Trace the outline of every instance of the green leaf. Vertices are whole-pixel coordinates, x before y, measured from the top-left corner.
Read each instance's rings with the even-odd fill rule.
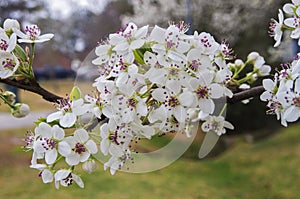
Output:
[[[27,61],[27,57],[25,52],[24,52],[23,48],[18,45],[17,44],[13,52],[15,53],[15,55],[23,61]]]
[[[136,61],[141,64],[144,65],[145,64],[143,58],[143,54],[138,48],[137,50],[133,50],[134,56]]]
[[[70,94],[70,99],[71,101],[80,99],[82,95],[81,96],[81,92],[79,88],[80,87],[74,86]]]
[[[38,119],[38,120],[33,123],[37,126],[41,123],[44,122],[46,122],[46,118],[41,118],[43,117],[39,118]]]

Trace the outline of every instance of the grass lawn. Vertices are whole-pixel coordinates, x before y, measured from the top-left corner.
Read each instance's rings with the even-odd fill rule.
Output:
[[[275,199],[286,199],[299,198],[300,192],[299,188],[300,186],[300,136],[299,132],[300,124],[299,123],[283,130],[282,128],[281,132],[270,138],[252,144],[246,143],[242,137],[239,140],[236,145],[218,157],[200,160],[187,154],[168,167],[155,172],[140,174],[130,174],[122,172],[117,172],[113,177],[107,172],[102,171],[102,164],[96,173],[92,175],[82,173],[82,177],[85,182],[86,189],[80,189],[75,185],[68,188],[55,189],[53,184],[43,184],[38,176],[38,171],[28,168],[30,157],[30,153],[23,153],[20,147],[20,140],[26,129],[19,129],[3,132],[1,132],[0,137],[1,142],[0,149],[0,198],[34,199],[53,198],[75,199],[80,198],[144,198],[142,199],[165,198],[216,199],[268,199],[266,198]]]

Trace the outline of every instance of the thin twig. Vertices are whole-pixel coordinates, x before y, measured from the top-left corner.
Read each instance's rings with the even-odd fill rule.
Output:
[[[18,81],[14,79],[1,79],[0,77],[0,82],[4,83],[8,85],[14,86],[18,88],[26,90],[37,94],[41,96],[47,101],[56,103],[59,101],[56,101],[63,98],[59,96],[55,94],[54,94],[40,86],[39,83],[34,80],[29,80],[27,79]]]
[[[227,98],[227,102],[231,104],[235,104],[234,103],[254,97],[261,95],[264,91],[264,90],[263,86],[258,86],[251,88],[234,94],[232,98]]]

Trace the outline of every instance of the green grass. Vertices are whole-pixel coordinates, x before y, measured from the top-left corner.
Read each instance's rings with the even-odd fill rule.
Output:
[[[281,132],[270,138],[251,144],[243,141],[242,137],[235,146],[223,153],[217,157],[200,160],[187,154],[168,167],[155,172],[140,174],[132,174],[121,172],[117,172],[113,177],[107,172],[102,171],[102,164],[96,173],[92,175],[82,173],[82,177],[85,182],[86,189],[81,189],[76,186],[72,186],[68,188],[55,189],[53,184],[43,184],[39,178],[36,170],[28,168],[30,157],[30,153],[25,153],[21,152],[19,141],[21,138],[25,129],[14,130],[7,132],[1,132],[0,137],[1,142],[0,149],[0,198],[34,199],[53,198],[75,199],[80,198],[118,198],[122,199],[131,198],[156,199],[165,198],[210,199],[269,199],[294,199],[299,198],[300,176],[300,125],[299,123],[288,128],[281,130]],[[197,143],[192,144],[193,151],[187,151],[191,153],[197,149]],[[159,145],[168,142],[164,140]]]

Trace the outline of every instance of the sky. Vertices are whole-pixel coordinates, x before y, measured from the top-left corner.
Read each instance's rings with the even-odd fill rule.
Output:
[[[113,0],[50,0],[52,1],[47,1],[49,8],[53,14],[52,18],[65,18],[69,17],[72,13],[72,9],[74,8],[87,9],[96,14],[100,14],[105,8],[108,3]]]

